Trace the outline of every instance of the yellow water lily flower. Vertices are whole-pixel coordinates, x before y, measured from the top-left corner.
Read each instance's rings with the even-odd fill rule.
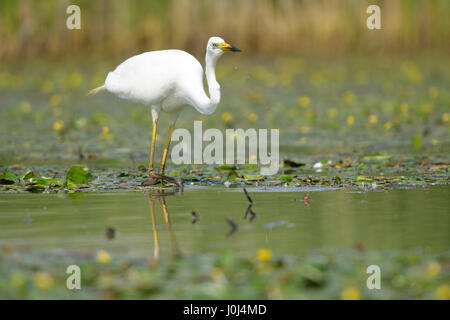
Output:
[[[388,121],[384,124],[384,128],[387,132],[388,131],[392,128],[393,125],[392,122]]]
[[[403,115],[404,115],[408,114],[409,110],[409,105],[407,103],[403,103],[400,105],[400,109]]]
[[[62,120],[58,120],[54,122],[53,126],[53,130],[56,131],[60,131],[64,126],[64,121]]]
[[[356,94],[350,90],[348,90],[344,92],[343,96],[344,100],[348,103],[352,103],[354,102],[356,98]]]
[[[368,120],[371,125],[373,125],[377,124],[378,121],[378,117],[375,115],[373,114],[369,116]]]
[[[51,288],[53,286],[54,282],[53,277],[49,274],[45,272],[37,272],[34,276],[33,280],[36,287],[43,290],[47,290]]]
[[[440,300],[450,300],[450,286],[446,284],[443,284],[438,287],[436,291],[436,298]]]
[[[20,105],[20,109],[22,113],[30,113],[32,109],[31,104],[29,102],[25,101]]]
[[[336,117],[338,113],[337,109],[335,108],[331,108],[329,109],[328,109],[327,113],[328,117],[332,119]]]
[[[346,120],[348,126],[353,126],[353,125],[355,122],[355,117],[353,115],[349,115]]]
[[[403,72],[412,83],[417,84],[421,82],[422,78],[422,74],[417,66],[411,61],[406,61],[403,65]]]
[[[359,290],[355,287],[351,286],[344,289],[341,294],[341,299],[344,300],[360,300],[361,296]]]
[[[230,112],[224,112],[223,114],[222,112],[221,118],[224,123],[228,123],[230,120],[231,122],[232,116]]]
[[[99,263],[104,264],[108,264],[110,262],[111,258],[111,257],[108,251],[104,250],[100,250],[97,254],[96,258]]]
[[[262,248],[264,249],[259,249],[257,252],[257,259],[262,262],[266,262],[271,260],[272,256],[272,251],[269,249]]]
[[[253,113],[250,113],[248,117],[249,121],[253,123],[257,122],[259,118],[257,114]]]
[[[61,103],[62,99],[60,95],[57,95],[55,94],[51,96],[49,100],[50,105],[54,106],[55,107],[59,105]]]
[[[444,113],[442,116],[442,120],[445,124],[446,123],[450,122],[450,113]]]
[[[440,264],[436,262],[431,262],[427,267],[427,274],[431,277],[435,277],[440,274],[441,270],[442,269]]]
[[[102,140],[111,141],[113,139],[113,135],[111,133],[110,135],[110,130],[108,126],[104,126],[100,135],[100,139]]]
[[[70,87],[74,87],[75,88],[80,86],[83,81],[83,77],[81,73],[77,72],[73,72],[67,79],[67,82]]]
[[[214,267],[211,271],[211,273],[210,275],[212,279],[217,280],[223,277],[224,275],[224,273],[222,269],[218,267]]]
[[[301,96],[298,98],[298,102],[299,106],[303,107],[305,108],[309,106],[311,102],[311,98],[308,96],[304,96],[306,95],[302,96]]]

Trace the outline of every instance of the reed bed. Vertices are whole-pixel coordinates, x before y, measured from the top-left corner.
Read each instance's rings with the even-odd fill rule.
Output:
[[[220,35],[241,47],[248,53],[256,54],[295,53],[318,55],[346,54],[350,52],[392,54],[437,51],[446,53],[449,49],[450,29],[450,2],[446,0],[397,0],[381,1],[337,0],[249,0],[245,1],[233,0],[170,0],[139,1],[135,0],[105,0],[87,1],[52,0],[46,1],[24,0],[16,1],[8,0],[0,2],[0,59],[21,59],[25,57],[52,57],[99,53],[103,55],[118,56],[128,53],[174,47],[201,53],[208,36]],[[66,26],[66,7],[75,3],[81,7],[81,30],[68,30]],[[369,30],[366,26],[368,4],[378,4],[381,8],[382,30]]]

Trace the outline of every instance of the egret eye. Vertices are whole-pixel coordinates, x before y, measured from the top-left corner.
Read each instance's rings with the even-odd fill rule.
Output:
[[[211,44],[213,49],[219,48],[219,44],[217,43],[213,43]]]

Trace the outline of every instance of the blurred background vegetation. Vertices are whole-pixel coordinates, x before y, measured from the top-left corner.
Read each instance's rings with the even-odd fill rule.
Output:
[[[76,1],[62,0],[37,1],[33,0],[2,0],[0,4],[0,57],[13,59],[40,56],[65,56],[69,54],[98,52],[103,55],[123,56],[132,53],[167,48],[178,48],[202,54],[207,38],[213,35],[220,35],[231,42],[239,44],[248,53],[296,53],[332,55],[349,52],[393,53],[400,52],[437,51],[448,52],[450,35],[450,2],[446,0],[391,0],[387,1],[331,0],[250,0],[246,1],[232,0],[202,0],[198,1],[178,0],[155,0],[149,1],[127,0],[80,0]],[[66,7],[74,3],[81,7],[82,30],[68,32],[66,26]],[[366,9],[371,3],[381,6],[382,30],[378,31],[368,30],[366,26]]]
[[[145,51],[172,48],[184,49],[192,53],[203,63],[205,46],[208,37],[218,35],[242,49],[242,53],[224,55],[216,70],[223,92],[221,106],[214,115],[206,117],[187,107],[177,122],[178,127],[192,129],[194,120],[202,120],[204,128],[280,128],[281,151],[304,162],[306,157],[331,157],[338,152],[352,155],[379,152],[430,154],[444,155],[438,162],[447,161],[450,151],[450,93],[448,89],[450,78],[449,40],[450,36],[450,0],[392,0],[388,1],[330,0],[259,0],[141,1],[133,0],[61,1],[7,0],[0,3],[0,160],[9,162],[87,159],[125,159],[127,166],[130,158],[146,164],[151,135],[150,115],[147,107],[121,100],[109,94],[85,98],[85,92],[102,84],[107,74],[126,58]],[[378,4],[381,8],[381,30],[369,30],[366,26],[368,4]],[[81,7],[81,30],[68,30],[66,9],[72,3]],[[160,128],[164,128],[166,117],[162,117]]]

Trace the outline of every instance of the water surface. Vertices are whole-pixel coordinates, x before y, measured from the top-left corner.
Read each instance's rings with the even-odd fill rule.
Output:
[[[84,248],[126,251],[138,256],[154,256],[156,243],[161,255],[169,255],[176,250],[189,254],[212,253],[231,251],[240,254],[251,254],[260,248],[271,248],[275,253],[290,254],[304,253],[317,248],[338,248],[363,247],[369,249],[420,249],[436,252],[447,250],[450,238],[449,199],[450,185],[424,188],[366,192],[348,189],[309,192],[311,200],[304,202],[305,191],[281,192],[253,192],[249,189],[254,204],[248,213],[249,202],[240,189],[215,188],[186,190],[183,194],[163,197],[135,192],[124,192],[60,194],[0,194],[0,245],[22,248]],[[114,239],[108,239],[105,234],[108,227],[117,231]],[[196,223],[192,223],[192,210],[201,216]],[[233,231],[227,217],[240,227]],[[152,216],[152,204],[155,210]]]

